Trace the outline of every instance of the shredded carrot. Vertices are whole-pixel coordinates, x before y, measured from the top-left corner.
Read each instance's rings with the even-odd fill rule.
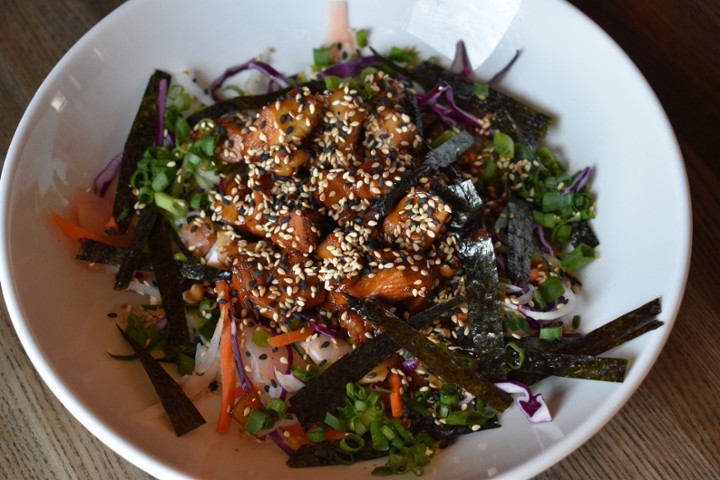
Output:
[[[305,340],[312,334],[311,330],[305,328],[301,328],[300,330],[291,331],[286,333],[279,334],[268,338],[268,342],[269,346],[275,348],[289,345],[293,343],[300,342]]]
[[[222,390],[222,398],[221,407],[216,428],[216,432],[225,434],[229,432],[232,418],[230,410],[233,407],[237,391],[236,387],[237,375],[235,362],[233,354],[231,330],[230,301],[229,287],[226,281],[217,281],[216,286],[218,298],[226,300],[225,302],[220,302],[220,307],[221,321],[223,322],[219,352],[219,356]]]
[[[288,432],[289,435],[299,437],[304,437],[306,436],[305,432],[299,423],[283,427],[286,432]]]
[[[403,402],[401,396],[402,380],[400,375],[396,373],[390,372],[388,376],[388,381],[391,392],[389,397],[392,416],[395,418],[401,418],[403,415]]]
[[[51,214],[53,220],[67,237],[74,241],[79,242],[83,239],[89,239],[108,244],[119,246],[124,242],[120,237],[114,237],[103,235],[99,235],[89,231],[82,227],[66,219],[53,211]]]
[[[346,433],[344,432],[329,428],[324,428],[324,432],[326,439],[330,441],[334,441],[343,439],[346,435]]]

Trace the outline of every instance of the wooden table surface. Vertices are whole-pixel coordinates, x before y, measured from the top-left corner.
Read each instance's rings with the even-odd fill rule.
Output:
[[[718,288],[720,229],[719,175],[720,157],[720,0],[603,0],[572,0],[620,44],[644,73],[668,113],[679,140],[685,160],[692,195],[694,230],[693,255],[688,286],[676,325],[659,360],[633,398],[599,433],[569,456],[536,478],[541,479],[707,479],[720,478],[720,295]],[[3,304],[0,322],[0,478],[65,478],[144,479],[150,477],[114,453],[92,436],[65,410],[35,372],[17,338]],[[118,0],[0,0],[0,162],[4,160],[14,131],[29,101],[48,72],[76,40],[122,1]]]

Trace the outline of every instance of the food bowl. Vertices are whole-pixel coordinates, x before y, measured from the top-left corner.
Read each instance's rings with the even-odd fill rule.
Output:
[[[151,414],[156,397],[141,368],[106,355],[124,345],[107,313],[116,305],[136,298],[112,290],[112,277],[92,272],[74,258],[75,248],[50,221],[50,211],[68,211],[74,190],[87,188],[106,161],[121,151],[149,75],[157,68],[176,73],[189,69],[206,82],[227,68],[264,52],[279,70],[292,73],[312,63],[312,48],[324,43],[328,20],[326,2],[277,2],[256,4],[218,0],[212,2],[131,0],[98,24],[65,55],[38,90],[16,131],[2,173],[2,284],[9,313],[23,345],[42,378],[70,412],[107,446],[151,474],[163,478],[258,478],[299,476],[365,478],[379,462],[291,471],[285,465],[285,454],[273,445],[215,433],[212,422],[179,439],[161,416]],[[548,401],[554,421],[530,425],[515,405],[501,416],[502,428],[470,434],[439,454],[425,473],[428,478],[528,478],[551,466],[590,438],[624,405],[650,370],[670,333],[687,279],[691,238],[691,217],[686,174],[673,131],[652,90],[629,59],[607,35],[573,7],[560,0],[525,1],[498,48],[476,73],[486,79],[503,67],[519,48],[523,53],[497,87],[551,114],[555,120],[546,141],[573,170],[590,165],[596,169],[591,187],[598,200],[598,216],[593,225],[600,240],[600,259],[581,271],[584,288],[579,300],[586,332],[654,298],[662,297],[664,326],[610,352],[631,361],[623,384],[554,378],[545,379],[535,387]],[[381,52],[394,45],[416,45],[426,56],[436,53],[406,29],[416,2],[350,1],[350,25],[371,30],[371,44]],[[206,401],[198,406],[207,419],[215,418],[219,402]]]

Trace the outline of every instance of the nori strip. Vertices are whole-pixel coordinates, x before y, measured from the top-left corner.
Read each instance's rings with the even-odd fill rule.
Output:
[[[380,216],[385,216],[397,203],[408,190],[415,185],[422,178],[428,175],[433,171],[442,169],[451,165],[457,161],[463,153],[473,145],[475,141],[474,137],[465,130],[461,130],[447,141],[429,152],[420,166],[414,170],[406,172],[403,176],[400,181],[396,182],[392,189],[383,196],[376,199],[372,206],[372,210],[379,213]]]
[[[360,380],[372,369],[402,347],[387,334],[382,333],[372,338],[367,340],[332,364],[320,375],[312,379],[289,400],[301,425],[307,429],[313,424],[321,422],[324,418],[327,411],[340,403],[346,394],[346,385]],[[465,299],[457,298],[436,305],[410,318],[408,322],[413,328],[418,329],[463,303]]]
[[[512,194],[508,203],[509,218],[508,219],[508,243],[507,272],[512,282],[526,281],[530,278],[531,258],[534,246],[533,241],[533,224],[532,207],[528,201]]]
[[[128,251],[123,248],[89,239],[82,239],[81,246],[75,258],[84,261],[109,265],[120,265],[124,257]],[[182,277],[190,280],[214,282],[220,280],[229,280],[233,277],[231,270],[219,269],[208,265],[192,262],[187,262],[177,261]],[[152,266],[148,255],[143,253],[138,264],[137,270],[141,270],[152,271]]]
[[[625,375],[628,361],[626,359],[585,355],[572,355],[559,353],[525,350],[525,358],[519,370],[526,373],[605,381],[614,382],[623,382]]]
[[[327,441],[319,443],[312,443],[303,445],[292,455],[287,460],[286,465],[292,468],[314,467],[336,465],[343,463],[339,461],[335,453],[340,447],[340,441]],[[375,450],[369,441],[364,447],[357,451],[352,453],[352,457],[354,461],[364,461],[383,457],[388,455],[388,451],[383,451]]]
[[[468,239],[462,243],[460,252],[463,259],[463,267],[466,297],[468,308],[468,315],[467,319],[473,344],[470,354],[476,358],[482,374],[487,377],[496,381],[505,379],[505,347],[503,335],[503,322],[499,304],[498,277],[495,254],[492,240],[486,236],[476,239]]]
[[[146,149],[154,145],[156,135],[157,111],[158,101],[157,97],[160,81],[165,80],[169,83],[171,78],[169,74],[157,69],[150,78],[142,100],[126,141],[123,151],[116,194],[114,201],[112,214],[117,226],[117,231],[109,233],[121,234],[126,232],[135,210],[136,197],[133,191],[133,186],[130,180],[137,168],[137,164],[142,158]]]
[[[447,382],[457,385],[483,401],[489,406],[500,412],[504,411],[513,401],[512,397],[498,388],[489,380],[479,375],[472,369],[457,361],[455,356],[451,353],[442,349],[414,329],[410,325],[375,303],[369,302],[357,302],[350,299],[349,303],[352,309],[368,320],[383,326],[385,330],[398,344],[417,358],[430,370]]]
[[[494,380],[501,380],[505,378],[505,348],[503,336],[503,323],[499,305],[498,276],[496,258],[492,241],[482,227],[483,217],[483,203],[474,184],[469,179],[448,186],[444,193],[453,208],[453,219],[449,229],[456,231],[460,239],[460,255],[463,261],[463,271],[468,312],[467,320],[470,330],[471,345],[462,340],[458,342],[468,354],[477,359],[483,375]]]
[[[153,204],[149,204],[143,209],[139,218],[135,229],[132,234],[130,244],[123,257],[115,277],[114,290],[123,290],[127,288],[140,263],[144,248],[147,243],[150,234],[159,216],[158,208]]]
[[[572,223],[572,227],[570,237],[570,243],[575,246],[583,243],[595,249],[600,243],[588,220],[581,220],[581,221]]]
[[[582,337],[558,350],[560,353],[592,355],[598,355],[623,343],[625,338],[633,339],[632,333],[637,330],[656,320],[656,316],[660,314],[662,310],[660,298],[656,298],[640,307],[617,318],[601,326]]]
[[[621,316],[601,326],[582,337],[573,340],[563,338],[563,342],[551,341],[544,342],[537,340],[527,339],[523,341],[534,347],[538,342],[545,351],[554,351],[559,353],[575,355],[599,355],[611,349],[665,324],[655,317],[662,311],[660,298],[656,298],[640,307]],[[508,374],[511,379],[530,385],[538,382],[548,375],[534,374],[517,371],[513,371]]]
[[[186,395],[178,383],[170,376],[157,359],[131,338],[119,325],[118,329],[123,337],[131,347],[139,359],[160,399],[163,406],[178,437],[190,432],[206,423],[204,419],[193,403]]]
[[[151,262],[155,273],[156,281],[160,293],[162,305],[167,319],[168,336],[166,342],[167,346],[174,347],[187,345],[190,341],[183,299],[182,279],[179,268],[173,257],[170,238],[165,229],[164,221],[157,221],[150,235],[148,243]]]
[[[493,124],[496,129],[515,136],[516,141],[520,141],[533,150],[537,147],[538,141],[545,136],[551,121],[550,117],[513,98],[503,94],[490,87],[489,92],[485,98],[481,98],[475,94],[475,82],[469,79],[425,60],[409,73],[410,77],[426,90],[430,90],[439,82],[444,81],[451,85],[455,101],[463,110],[486,112],[493,114],[495,118]]]
[[[475,231],[483,226],[483,202],[471,180],[467,180],[457,179],[457,182],[449,185],[441,194],[445,200],[449,202],[452,208],[452,215],[449,229],[456,232],[462,238],[467,238]]]
[[[320,81],[313,81],[305,83],[286,87],[270,93],[255,95],[246,95],[238,96],[225,100],[216,103],[187,117],[187,122],[191,127],[206,118],[215,119],[227,114],[243,111],[254,110],[260,110],[279,97],[298,87],[307,86],[312,91],[317,92],[322,91],[325,87],[325,83]]]

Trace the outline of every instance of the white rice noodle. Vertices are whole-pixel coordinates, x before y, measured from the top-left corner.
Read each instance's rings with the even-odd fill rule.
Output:
[[[158,287],[142,281],[132,280],[128,286],[128,290],[133,291],[142,295],[148,296],[153,298],[160,299],[160,293]]]
[[[531,308],[520,307],[519,310],[525,315],[536,320],[554,320],[573,313],[577,302],[576,296],[572,290],[568,286],[564,286],[564,291],[563,296],[565,300],[562,307],[546,312],[541,312],[529,309]]]
[[[338,340],[321,333],[316,333],[307,340],[300,343],[300,347],[306,352],[315,363],[319,365],[332,364],[351,350],[350,344],[342,340]]]

